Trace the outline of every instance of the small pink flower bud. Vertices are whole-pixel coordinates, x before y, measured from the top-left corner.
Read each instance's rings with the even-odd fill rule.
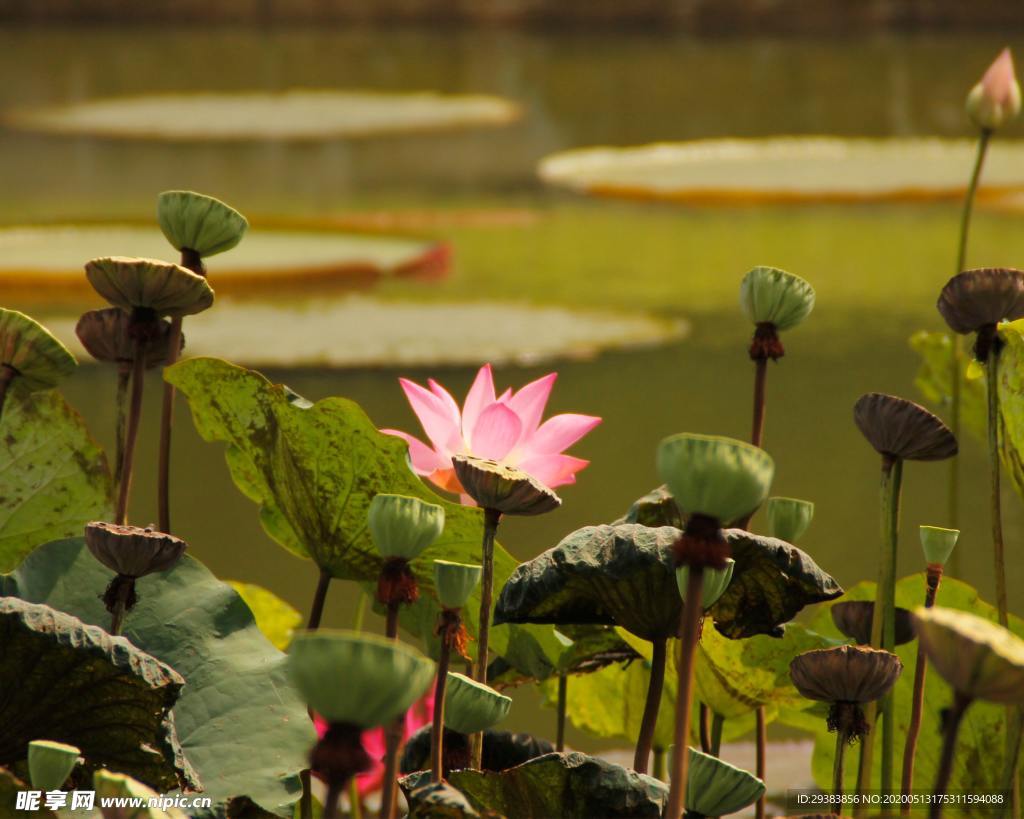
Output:
[[[1021,107],[1021,90],[1016,78],[1012,56],[1009,48],[1004,48],[986,71],[980,82],[973,87],[967,96],[966,107],[967,113],[974,123],[984,130],[995,130],[1019,114]]]

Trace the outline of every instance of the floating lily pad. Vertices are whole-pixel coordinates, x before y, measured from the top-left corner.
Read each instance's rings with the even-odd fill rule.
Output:
[[[270,229],[255,226],[232,252],[209,261],[209,279],[218,296],[294,292],[363,286],[381,277],[403,275],[445,275],[450,267],[450,248],[433,240],[368,233],[351,233],[291,225]],[[15,226],[0,229],[0,300],[51,304],[97,300],[82,270],[88,259],[114,254],[176,261],[176,255],[157,226],[101,223]]]
[[[591,819],[597,815],[606,819],[660,817],[668,796],[668,788],[664,783],[597,758],[572,752],[548,754],[502,772],[482,772],[469,769],[452,771],[448,778],[449,783],[463,793],[477,811],[494,811],[516,819],[549,819],[556,816],[566,819]],[[399,781],[406,796],[429,780],[429,772],[418,772]]]
[[[193,782],[169,716],[185,682],[173,669],[129,643],[64,612],[11,597],[0,598],[0,692],[0,765],[10,765],[27,759],[29,742],[42,737],[78,747],[88,769],[111,767],[130,774],[165,792]]]
[[[260,92],[159,94],[102,98],[64,105],[28,108],[12,111],[4,119],[9,126],[25,130],[114,138],[174,141],[301,141],[366,137],[505,125],[521,116],[517,104],[495,96],[425,92],[386,92],[316,89],[296,89],[273,93]]]
[[[760,139],[712,139],[629,147],[597,147],[572,150],[548,156],[540,163],[539,174],[547,182],[598,196],[700,203],[919,200],[961,197],[976,150],[976,141],[932,138],[852,138],[786,136]],[[981,196],[1024,190],[1024,141],[1000,141],[999,150],[990,152],[981,189]]]

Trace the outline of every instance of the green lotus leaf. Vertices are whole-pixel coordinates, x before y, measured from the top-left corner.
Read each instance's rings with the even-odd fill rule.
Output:
[[[442,606],[449,609],[462,609],[478,586],[482,573],[482,566],[465,564],[441,560],[434,560],[434,575],[438,598]]]
[[[65,783],[79,760],[82,751],[76,746],[48,740],[33,740],[28,747],[28,767],[33,788],[45,791],[58,789]]]
[[[17,803],[18,792],[32,789],[30,783],[21,780],[11,771],[4,767],[0,766],[0,808],[8,809],[9,813],[3,815],[19,816],[14,811],[14,807]],[[41,801],[39,810],[29,814],[36,819],[57,819],[58,814],[45,808],[45,804]]]
[[[20,389],[31,392],[52,388],[74,371],[77,366],[76,360],[61,342],[56,339],[47,329],[28,316],[18,311],[0,308],[0,368],[9,367],[15,371],[14,382]]]
[[[316,738],[305,707],[287,676],[285,657],[263,637],[248,607],[238,594],[187,554],[171,570],[136,580],[139,601],[125,621],[124,634],[129,642],[176,669],[187,682],[172,713],[181,746],[217,811],[245,797],[273,814],[287,815],[300,793],[299,772],[308,766],[307,755]],[[114,575],[95,560],[80,539],[52,542],[34,551],[13,574],[0,577],[0,592],[68,611],[89,623],[108,625],[110,617],[98,596]],[[246,753],[225,753],[225,748],[246,748]]]
[[[547,740],[529,734],[495,730],[485,730],[482,762],[483,770],[492,771],[500,771],[517,766],[531,759],[554,752],[554,745]],[[404,746],[400,763],[400,771],[404,774],[430,769],[430,762],[432,725],[425,725],[412,734]]]
[[[0,423],[0,532],[0,572],[10,571],[36,546],[58,538],[81,534],[87,521],[112,517],[113,511],[112,480],[105,454],[90,436],[83,420],[56,390],[29,396],[9,396]]]
[[[606,819],[660,817],[668,796],[667,785],[651,777],[641,775],[598,758],[572,752],[548,754],[501,772],[484,772],[468,769],[451,771],[448,782],[464,794],[476,810],[494,812],[518,819],[549,819],[556,816],[566,819],[591,819],[597,815]],[[429,779],[429,772],[417,772],[400,781],[404,793],[409,794]]]
[[[226,251],[236,246],[242,239],[248,227],[248,223],[244,216],[218,199],[190,191],[165,191],[158,196],[157,209],[157,220],[164,235],[173,247],[180,251],[193,250],[202,258]]]
[[[521,631],[513,631],[503,655],[490,663],[488,673],[489,683],[499,689],[529,681],[541,681],[560,674],[587,674],[611,664],[635,658],[636,654],[618,635],[614,628],[596,625],[574,626],[561,625],[558,629],[542,635]]]
[[[657,455],[658,471],[681,508],[690,513],[706,515],[726,524],[749,514],[761,504],[767,496],[774,472],[774,462],[766,452],[747,443],[724,437],[682,433],[662,440]]]
[[[667,487],[661,486],[648,493],[633,503],[625,516],[613,523],[635,523],[651,527],[670,526],[682,529],[685,522],[679,508]]]
[[[10,765],[28,758],[30,741],[43,737],[79,748],[87,769],[112,764],[164,791],[194,783],[169,715],[185,681],[173,669],[123,639],[115,638],[67,613],[5,595],[0,601],[0,692],[0,764]]]
[[[461,792],[445,782],[428,782],[419,786],[407,794],[410,819],[477,819],[480,815]],[[493,814],[489,814],[489,819],[501,819]]]
[[[1005,705],[976,701],[966,712],[961,723],[949,792],[975,793],[1000,790],[1006,743],[1007,713]],[[942,734],[936,712],[952,703],[953,691],[935,667],[929,667],[925,682],[924,700],[927,705],[915,755],[915,781],[926,787],[935,780],[942,748]],[[892,690],[895,716],[895,769],[900,771],[910,713],[918,649],[917,642],[896,647],[895,652],[905,667]],[[937,594],[940,606],[974,614],[994,623],[998,620],[995,607],[982,600],[976,590],[967,584],[946,576]],[[835,734],[829,732],[823,719],[804,723],[802,728],[813,732],[815,739],[813,770],[815,781],[823,788],[831,787],[835,741]],[[926,579],[923,572],[902,578],[897,582],[895,600],[898,606],[914,609],[921,605],[925,597]],[[819,606],[808,626],[828,637],[842,637],[833,625],[829,604]],[[875,583],[865,582],[849,588],[842,600],[875,600]],[[1024,635],[1024,620],[1010,615],[1011,630],[1019,636]],[[845,786],[855,788],[856,765],[847,771]],[[871,789],[879,788],[879,773],[876,767]]]
[[[93,776],[93,787],[95,791],[97,805],[102,799],[125,798],[145,799],[144,805],[150,799],[161,795],[149,787],[127,775],[104,769],[96,770]],[[169,806],[165,810],[158,807],[114,807],[113,819],[186,819],[187,815],[182,810]]]
[[[259,629],[270,642],[280,651],[286,651],[296,630],[302,623],[302,615],[288,603],[270,591],[259,585],[237,581],[226,581],[239,594],[249,608]]]
[[[769,526],[769,534],[773,537],[792,543],[796,543],[806,531],[813,519],[814,513],[814,502],[797,499],[781,497],[770,497],[766,504],[766,510]]]
[[[492,728],[506,717],[511,707],[512,699],[489,687],[456,672],[449,672],[446,689],[444,719],[446,728],[464,734],[471,734]]]
[[[619,625],[640,637],[650,640],[675,635],[682,606],[676,584],[674,560],[671,548],[681,534],[679,530],[669,527],[654,529],[634,524],[587,526],[568,535],[555,547],[520,565],[501,590],[495,612],[495,623],[530,623]]]
[[[85,264],[86,275],[93,288],[113,306],[131,311],[137,308],[152,310],[158,315],[173,318],[202,312],[213,304],[214,292],[204,277],[179,265],[152,259],[129,257],[99,257]]]
[[[705,610],[710,608],[722,595],[731,581],[735,565],[735,561],[729,558],[724,569],[704,568],[702,576],[702,583],[701,604]],[[687,565],[676,567],[676,580],[681,599],[685,602],[685,594],[689,579],[689,569]]]
[[[417,557],[440,536],[444,528],[444,507],[422,501],[418,498],[400,495],[382,493],[375,496],[369,505],[368,518],[370,533],[379,552],[384,558],[397,557],[412,560]]]
[[[921,525],[919,529],[920,539],[927,563],[941,566],[945,565],[956,545],[961,530],[933,526]]]
[[[765,784],[752,774],[715,757],[689,748],[690,762],[685,803],[687,813],[707,817],[717,817],[735,813],[757,801],[765,791]]]
[[[736,562],[730,584],[711,610],[717,628],[728,637],[735,638],[777,633],[780,626],[790,620],[807,605],[834,599],[843,594],[843,588],[816,564],[810,556],[793,545],[777,539],[755,535],[740,529],[731,529],[724,533]]]
[[[747,317],[755,324],[769,323],[779,330],[788,330],[800,324],[812,312],[815,302],[815,291],[807,281],[795,275],[773,267],[759,266],[749,271],[740,284],[740,304]]]
[[[561,505],[561,499],[552,491],[523,470],[491,460],[458,454],[452,460],[456,475],[465,492],[482,508],[495,510],[504,514],[532,516],[549,512]]]
[[[299,399],[284,386],[272,384],[260,374],[217,359],[192,358],[166,369],[164,377],[188,398],[196,428],[205,440],[227,442],[225,457],[236,487],[260,506],[260,522],[271,537],[294,554],[313,561],[336,577],[376,584],[383,561],[366,526],[369,505],[374,495],[384,492],[412,496],[445,509],[445,532],[412,563],[421,592],[418,602],[401,608],[400,621],[412,633],[423,638],[433,654],[438,640],[433,633],[440,607],[435,597],[433,561],[439,558],[467,564],[479,564],[483,525],[482,511],[440,499],[410,470],[405,441],[380,432],[356,403],[342,398],[329,398],[313,403]],[[494,584],[501,586],[517,563],[500,544],[495,544]],[[479,588],[463,608],[463,619],[470,634],[475,636],[479,605]],[[491,629],[490,646],[499,655],[508,643],[511,626]],[[538,635],[547,630],[529,626],[527,630]]]

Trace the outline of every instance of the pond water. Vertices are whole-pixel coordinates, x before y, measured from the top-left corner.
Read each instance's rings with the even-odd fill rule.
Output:
[[[874,576],[877,550],[879,460],[852,425],[852,404],[863,391],[888,391],[914,398],[915,359],[906,342],[913,330],[942,326],[933,302],[953,268],[957,206],[950,204],[706,209],[591,201],[541,188],[534,175],[535,162],[549,152],[591,144],[629,144],[662,139],[812,133],[855,135],[969,134],[961,109],[965,92],[1003,43],[997,36],[836,40],[698,40],[647,33],[577,35],[465,31],[196,30],[38,29],[0,31],[0,106],[49,104],[109,95],[170,91],[323,87],[494,93],[519,102],[525,116],[509,128],[317,143],[176,144],[33,135],[0,129],[0,221],[7,223],[87,217],[149,217],[159,190],[190,187],[220,196],[252,216],[317,216],[383,210],[397,223],[424,222],[454,246],[456,269],[446,281],[388,281],[376,293],[395,299],[487,299],[642,310],[689,319],[691,335],[668,346],[551,364],[561,374],[548,410],[601,414],[605,423],[572,451],[592,461],[555,514],[503,525],[503,542],[519,559],[532,557],[578,526],[612,520],[655,484],[654,449],[663,435],[683,430],[748,436],[753,371],[745,353],[750,329],[735,305],[739,279],[754,264],[774,264],[808,277],[818,288],[818,307],[806,324],[785,338],[788,356],[770,371],[766,445],[778,462],[774,493],[812,499],[818,512],[803,545],[844,585]],[[305,612],[314,586],[314,570],[273,544],[259,527],[255,507],[231,485],[220,446],[200,441],[180,400],[174,454],[175,529],[218,575],[264,584]],[[311,399],[340,394],[360,402],[378,425],[420,431],[395,379],[436,377],[461,398],[476,367],[416,368],[274,370],[267,374]],[[992,597],[985,458],[980,442],[964,440],[964,509],[958,573]],[[917,524],[945,524],[945,465],[911,464],[906,471],[900,572],[921,569]],[[982,210],[972,244],[971,262],[1024,266],[1024,233],[1019,215]],[[112,438],[114,377],[96,367],[82,367],[65,391],[104,443]],[[1008,489],[1005,501],[1011,605],[1024,610],[1024,513]],[[358,594],[339,582],[327,602],[326,623],[349,625]],[[154,485],[141,461],[133,519],[155,519]],[[143,460],[154,456],[157,380],[152,378],[140,448]],[[539,715],[525,694],[509,724],[550,733],[550,714]],[[498,385],[519,385],[550,369],[501,367]],[[423,327],[424,343],[451,328]],[[266,327],[266,344],[289,327]],[[578,748],[598,745],[572,732]]]

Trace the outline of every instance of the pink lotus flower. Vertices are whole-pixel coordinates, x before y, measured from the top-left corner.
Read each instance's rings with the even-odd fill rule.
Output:
[[[995,130],[1017,115],[1021,109],[1021,90],[1016,78],[1012,55],[1009,48],[1004,48],[986,71],[980,82],[973,87],[967,98],[966,108],[969,116],[982,129]]]
[[[428,380],[429,389],[406,379],[400,379],[400,383],[430,442],[430,446],[400,430],[382,429],[407,441],[414,470],[444,490],[457,493],[463,492],[452,465],[453,455],[470,455],[498,461],[522,469],[550,488],[574,483],[576,474],[590,462],[562,453],[601,422],[599,417],[576,414],[556,415],[541,423],[541,419],[557,375],[551,373],[526,385],[516,392],[509,389],[496,397],[491,366],[487,363],[479,370],[461,410],[451,394],[433,379]],[[472,502],[463,494],[462,503]]]

